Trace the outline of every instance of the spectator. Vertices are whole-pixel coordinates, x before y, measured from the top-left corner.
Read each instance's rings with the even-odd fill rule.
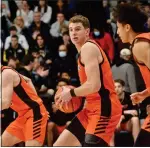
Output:
[[[4,48],[6,51],[9,47],[11,42],[11,38],[13,35],[17,35],[18,36],[18,40],[19,44],[21,44],[22,47],[26,50],[30,49],[29,48],[29,46],[25,37],[23,36],[25,35],[17,34],[17,30],[15,26],[11,26],[13,27],[10,27],[9,32],[10,32],[10,36],[7,37],[5,43],[5,47]]]
[[[14,57],[10,57],[8,60],[8,64],[6,64],[10,67],[12,67],[12,68],[17,70],[18,66],[18,59]]]
[[[52,24],[51,26],[50,33],[52,36],[57,38],[61,36],[62,35],[61,32],[64,27],[68,27],[68,22],[69,21],[65,20],[65,17],[63,13],[62,12],[58,12],[60,13],[57,13],[57,21]]]
[[[25,49],[21,46],[23,45],[19,44],[18,37],[17,35],[13,35],[12,37],[11,35],[11,43],[9,48],[5,50],[4,56],[4,60],[7,61],[10,57],[14,57],[18,59],[20,62],[22,60],[25,55]],[[5,60],[5,56],[6,54],[6,58]]]
[[[120,59],[119,57],[117,62],[116,60],[116,64],[112,66],[112,71],[114,80],[116,79],[120,79],[124,81],[125,83],[125,91],[131,93],[137,92],[137,89],[135,76],[134,67],[130,62],[129,60],[131,56],[131,51],[128,49],[125,48],[120,51]]]
[[[43,35],[38,34],[36,37],[36,44],[34,48],[35,51],[36,49],[37,53],[38,51],[40,55],[43,56],[43,57],[45,60],[47,64],[53,63],[52,62],[52,52],[50,48],[46,45],[43,37],[41,36]]]
[[[66,46],[67,46],[68,50],[68,55],[74,58],[76,58],[77,52],[77,50],[75,46],[74,47],[74,43],[73,45],[70,39],[69,33],[70,32],[66,31],[62,33],[63,44]]]
[[[95,40],[105,52],[106,53],[108,57],[112,64],[113,61],[114,55],[114,46],[112,38],[110,34],[106,32],[105,32],[103,28],[99,28],[98,30],[98,26],[97,28],[94,28],[93,32],[91,34],[91,38]]]
[[[37,35],[38,34],[40,33],[43,37],[45,41],[45,44],[51,47],[52,46],[50,46],[52,42],[51,37],[49,33],[49,26],[42,21],[41,20],[41,13],[39,12],[34,12],[34,16],[32,24],[29,26],[29,32],[32,37],[33,35],[35,40]]]
[[[52,9],[49,5],[48,7],[47,0],[39,0],[39,2],[38,6],[35,7],[34,11],[37,12],[37,11],[41,12],[41,21],[42,21],[47,24],[49,24],[49,23],[51,19],[52,11]]]
[[[11,15],[9,7],[8,1],[2,1],[1,3],[1,7],[2,11],[1,12],[1,16],[5,16],[7,19],[11,17]]]
[[[58,12],[62,12],[65,16],[68,20],[69,19],[68,15],[70,15],[68,11],[68,7],[67,9],[68,5],[66,0],[55,0],[57,1],[53,1],[53,3],[51,2],[52,7],[53,5],[53,11],[52,15],[51,24],[55,22],[56,18]]]
[[[52,70],[53,76],[51,76],[55,79],[57,79],[57,77],[61,75],[59,74],[64,71],[65,71],[69,72],[71,77],[73,78],[77,78],[77,67],[76,62],[73,58],[72,60],[72,57],[68,56],[68,50],[66,46],[64,45],[60,45],[58,51],[59,56],[53,61],[52,66]]]
[[[33,56],[28,54],[29,55],[24,56],[23,60],[22,61],[22,65],[18,70],[19,73],[31,79],[32,81],[32,76],[33,64],[34,60]]]
[[[120,121],[117,126],[116,128],[116,132],[118,132],[122,130],[129,131],[127,132],[132,132],[133,137],[134,141],[135,142],[140,130],[140,124],[138,114],[138,108],[137,106],[133,106],[132,103],[131,99],[130,98],[130,94],[124,91],[125,89],[125,82],[119,79],[115,80],[115,90],[123,107],[123,113],[121,117]],[[114,136],[111,142],[111,146],[115,146],[114,141]]]
[[[20,34],[24,35],[26,39],[30,46],[33,44],[32,39],[32,37],[31,37],[27,27],[24,25],[24,21],[22,17],[21,16],[17,16],[14,21],[14,25],[16,26],[18,34]]]
[[[110,22],[110,7],[109,9],[110,5],[108,0],[103,0],[103,5],[106,16],[107,23],[108,22]]]
[[[31,24],[33,20],[33,12],[34,11],[30,10],[30,7],[27,0],[23,0],[21,1],[21,5],[20,9],[17,10],[16,15],[17,16],[21,16],[22,17],[24,21],[24,25],[27,27],[29,27]]]

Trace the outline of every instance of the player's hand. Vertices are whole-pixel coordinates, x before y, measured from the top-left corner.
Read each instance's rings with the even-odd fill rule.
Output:
[[[132,102],[133,106],[134,105],[141,103],[145,98],[144,94],[141,92],[138,92],[134,93],[130,95]]]
[[[126,110],[125,112],[126,114],[130,114],[134,116],[137,116],[138,114],[136,110]]]
[[[58,104],[61,108],[65,103],[67,109],[68,107],[67,103],[71,100],[72,97],[70,93],[70,88],[65,87],[61,87],[63,88],[63,91],[59,94],[55,96],[56,103],[56,107]]]

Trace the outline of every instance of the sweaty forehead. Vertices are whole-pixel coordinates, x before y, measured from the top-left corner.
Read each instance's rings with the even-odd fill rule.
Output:
[[[82,28],[83,27],[82,23],[78,22],[79,23],[72,23],[72,21],[69,25],[69,28]]]

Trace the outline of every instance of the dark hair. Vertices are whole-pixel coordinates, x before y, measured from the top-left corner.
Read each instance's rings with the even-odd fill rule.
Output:
[[[119,83],[123,86],[125,86],[125,82],[124,81],[120,79],[116,79],[115,81],[114,79],[114,82]]]
[[[10,38],[16,38],[18,41],[18,36],[16,35],[14,35]]]
[[[62,34],[62,36],[67,35],[69,36],[69,31],[64,31]]]
[[[129,24],[132,28],[134,32],[138,33],[145,32],[145,24],[147,21],[147,15],[139,9],[137,5],[125,4],[122,4],[118,5],[116,12],[116,17],[118,22],[124,25],[127,24]]]
[[[48,12],[47,11],[48,5],[47,4],[47,0],[45,0],[44,13]],[[41,7],[39,3],[38,6],[38,11],[41,12]],[[40,0],[39,1],[40,3]]]
[[[11,26],[9,29],[9,31],[17,31],[17,28],[15,26]]]
[[[8,58],[8,62],[11,60],[17,61],[19,59],[15,58],[17,57],[11,56]]]
[[[36,42],[39,36],[40,37],[44,40],[44,37],[40,34],[39,33],[36,37]]]
[[[34,61],[34,57],[32,55],[28,54],[26,55],[25,55],[22,61],[22,63],[26,66],[30,64],[30,62],[33,62]]]
[[[68,85],[69,85],[69,83],[68,79],[63,78],[59,78],[61,79],[58,79],[57,84],[58,86],[58,83],[63,81],[64,82]]]

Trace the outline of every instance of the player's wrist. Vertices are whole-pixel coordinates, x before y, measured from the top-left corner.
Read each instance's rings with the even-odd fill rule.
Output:
[[[145,88],[145,90],[141,92],[144,97],[144,99],[150,96],[150,92],[148,91],[150,91],[148,87],[146,90]]]
[[[72,89],[71,88],[70,93],[72,97],[76,97],[76,95],[74,89]]]

